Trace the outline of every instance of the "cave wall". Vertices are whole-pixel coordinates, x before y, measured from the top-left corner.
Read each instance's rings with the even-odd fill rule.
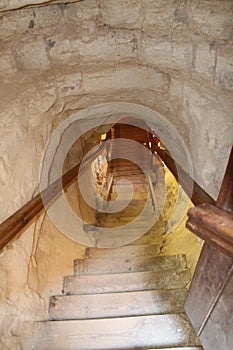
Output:
[[[0,169],[0,221],[4,221],[11,214],[38,193],[39,171],[44,148],[52,133],[60,123],[75,112],[99,103],[116,101],[137,103],[159,112],[173,124],[183,138],[192,158],[195,180],[216,199],[232,144],[233,74],[233,54],[232,44],[233,34],[232,1],[198,0],[176,1],[130,0],[36,1],[24,0],[20,2],[13,0],[6,0],[0,4],[0,138],[1,142]],[[60,273],[68,273],[73,259],[83,255],[83,248],[59,235],[47,218],[40,217],[10,249],[1,254],[0,262],[2,281],[0,289],[1,301],[1,349],[18,349],[29,340],[22,330],[24,322],[30,322],[35,319],[35,313],[29,305],[34,304],[39,319],[46,317],[45,300],[41,296],[58,281],[62,261],[66,260],[66,251],[60,248],[64,244],[68,246],[69,262]],[[55,260],[57,268],[53,268]],[[22,313],[26,315],[22,320]]]

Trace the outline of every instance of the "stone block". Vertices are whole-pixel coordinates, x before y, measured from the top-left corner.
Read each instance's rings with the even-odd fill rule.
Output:
[[[198,44],[196,54],[195,70],[199,73],[202,74],[211,80],[214,81],[215,67],[215,60],[216,52],[214,48],[211,48],[211,46],[209,43],[205,42],[206,43],[202,43]]]
[[[225,95],[210,89],[206,89],[199,85],[195,85],[192,81],[192,84],[185,83],[183,89],[183,102],[182,119],[189,128],[189,142],[188,146],[193,163],[194,173],[194,178],[213,198],[217,197],[221,183],[227,160],[229,148],[231,147],[233,140],[233,133],[232,116],[230,111],[233,107],[232,99],[227,98]]]
[[[99,8],[97,0],[86,0],[84,1],[76,2],[72,4],[72,3],[67,4],[63,9],[64,16],[66,21],[68,24],[72,23],[78,25],[80,25],[80,21],[95,20],[98,18],[99,14]]]
[[[10,77],[11,79],[17,71],[16,65],[13,54],[12,53],[10,49],[6,48],[3,50],[1,50],[0,55],[0,74],[1,80],[5,82],[9,81]]]
[[[173,69],[186,69],[192,67],[193,51],[191,42],[179,41],[175,41],[163,39],[159,39],[150,37],[144,37],[142,42],[142,46],[140,52],[140,59],[145,62],[152,65]]]
[[[143,0],[143,7],[145,12],[144,19],[142,27],[145,32],[153,32],[153,35],[158,36],[168,36],[170,37],[173,30],[179,27],[184,27],[188,22],[188,16],[185,10],[184,4],[186,3],[183,0],[178,2],[173,0],[171,1],[161,0],[157,1],[151,0]]]
[[[49,57],[50,57],[53,64],[57,66],[58,65],[65,65],[63,66],[70,65],[76,65],[80,63],[80,56],[79,51],[77,47],[79,45],[75,45],[75,48],[72,42],[72,37],[66,34],[68,33],[66,32],[62,32],[64,33],[59,33],[51,36],[46,39],[46,43],[48,50]]]
[[[49,32],[51,33],[51,28],[54,27],[61,26],[63,21],[63,18],[61,9],[59,5],[54,5],[52,6],[46,6],[34,8],[30,11],[33,13],[34,17],[34,23],[29,23],[29,27],[33,28],[34,26],[38,28],[38,27],[44,31],[48,31],[50,28]]]
[[[0,21],[0,38],[2,41],[6,41],[11,39],[15,40],[20,36],[28,32],[30,33],[32,28],[29,27],[33,25],[35,25],[35,18],[31,9],[27,10],[29,9],[17,12],[11,12],[2,17]]]
[[[68,96],[77,95],[81,90],[81,83],[82,77],[81,72],[76,70],[77,71],[62,72],[58,75],[57,76],[57,83],[59,90],[59,94],[62,96]]]
[[[207,1],[198,1],[188,0],[188,8],[190,19],[190,29],[203,34],[210,38],[212,38],[215,40],[228,40],[232,39],[232,34],[233,18],[232,14],[233,8],[233,3],[231,0],[221,1],[217,0]]]
[[[141,29],[143,18],[143,11],[142,4],[141,0],[100,0],[100,20],[105,24],[116,28]]]
[[[18,69],[27,70],[31,70],[36,69],[40,70],[47,69],[49,66],[50,62],[46,51],[46,47],[45,43],[43,39],[37,36],[36,40],[25,40],[20,42],[16,45],[14,54],[15,56],[16,64]]]
[[[128,60],[136,58],[137,50],[137,42],[134,35],[132,33],[119,30],[120,31],[101,31],[101,33],[86,34],[84,39],[74,35],[70,36],[68,32],[63,32],[62,34],[54,35],[47,39],[47,44],[49,48],[49,54],[54,64],[61,64],[65,65],[68,63],[73,65],[77,65],[81,62],[88,63],[122,61]]]
[[[112,31],[101,36],[97,36],[97,38],[91,42],[87,43],[78,40],[71,43],[72,47],[78,50],[82,58],[86,62],[103,62],[122,61],[136,58],[137,48],[137,43],[133,33],[123,31],[119,31]]]
[[[100,70],[97,72],[93,72],[84,74],[83,81],[83,85],[85,93],[96,93],[106,91],[106,92],[115,91],[121,91],[127,89],[137,89],[159,91],[167,91],[168,87],[168,78],[165,74],[158,72],[152,68],[141,66],[135,67],[120,67],[113,69]]]
[[[216,77],[216,84],[226,89],[228,89],[232,90],[233,88],[233,51],[232,46],[229,46],[225,47],[221,47],[219,51],[217,56]]]
[[[169,91],[169,95],[173,98],[177,98],[175,99],[181,100],[182,96],[182,92],[183,86],[182,81],[174,78],[171,78],[170,82]]]
[[[0,39],[4,41],[9,40],[14,40],[21,37],[26,34],[27,35],[34,35],[43,32],[49,32],[51,36],[51,28],[55,28],[62,23],[62,13],[58,5],[51,6],[41,7],[30,9],[24,9],[20,11],[14,11],[7,14],[1,18],[0,25]]]

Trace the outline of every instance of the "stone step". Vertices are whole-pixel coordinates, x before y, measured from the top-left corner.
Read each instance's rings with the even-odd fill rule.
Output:
[[[130,176],[141,175],[145,176],[142,170],[140,169],[135,169],[128,167],[130,169],[123,169],[120,167],[116,168],[115,167],[113,171],[111,171],[114,177],[115,176]]]
[[[160,245],[150,245],[152,246],[144,245],[127,245],[129,246],[125,246],[117,248],[110,249],[92,248],[86,248],[85,253],[86,257],[89,258],[93,258],[97,259],[99,258],[103,259],[114,258],[137,257],[145,256],[149,257],[153,257],[157,256],[160,252]]]
[[[147,196],[145,199],[140,198],[136,199],[132,198],[132,200],[128,199],[119,199],[118,201],[121,206],[126,208],[126,206],[127,206],[132,209],[137,208],[144,208],[145,205],[147,201],[146,200]],[[108,209],[108,206],[107,207]]]
[[[118,175],[119,176],[114,176],[113,182],[113,186],[117,184],[118,182],[122,180],[126,180],[130,182],[132,185],[132,186],[136,184],[137,185],[141,185],[148,186],[148,183],[147,178],[142,176],[143,175],[137,176],[125,176],[127,175],[122,176]]]
[[[160,289],[180,289],[185,288],[190,281],[190,273],[188,269],[181,270],[175,269],[169,270],[149,271],[139,272],[135,272],[119,274],[115,274],[82,276],[67,276],[64,278],[63,289],[64,294],[90,294],[109,293],[133,291],[138,291]]]
[[[111,200],[114,200],[118,198],[119,196],[121,199],[122,200],[126,200],[131,198],[129,193],[126,189],[125,191],[119,192],[118,193],[114,192],[111,195]],[[150,199],[150,194],[147,192],[134,192],[133,195],[132,200],[136,200],[140,201],[141,200],[145,200],[149,197]]]
[[[132,184],[134,191],[138,193],[140,192],[144,192],[143,193],[148,191],[148,184]],[[118,190],[121,191],[126,191],[129,187],[129,189],[132,187],[127,184],[121,183],[121,182],[117,184]],[[116,185],[115,183],[112,187],[112,192],[116,192]]]
[[[111,274],[118,273],[149,271],[168,270],[177,268],[178,269],[183,269],[187,268],[187,263],[185,255],[174,255],[172,256],[146,257],[133,257],[119,258],[99,259],[76,259],[74,262],[74,272],[75,276],[104,274],[111,273]]]
[[[105,234],[101,236],[97,234],[90,234],[88,235],[92,236],[93,242],[95,238],[96,239],[96,243],[95,247],[107,249],[110,248],[116,249],[114,248],[122,247],[126,245],[158,245],[162,246],[163,245],[163,241],[162,236],[158,233],[159,234],[154,234],[154,233],[142,235],[135,233],[135,230],[123,229],[121,227],[120,231],[114,233],[114,234],[115,235],[110,237],[107,233],[105,236]]]
[[[125,217],[130,217],[132,221],[132,218],[136,218],[141,212],[140,218],[141,216],[143,220],[151,215],[153,215],[154,211],[152,208],[147,208],[142,214],[142,211],[144,207],[143,204],[141,207],[137,206],[128,205],[127,207],[117,212],[109,213],[108,210],[108,206],[106,207],[105,212],[99,212],[98,215],[98,219],[104,218],[105,220],[107,216],[110,217],[118,219],[118,221]]]
[[[123,216],[119,217],[119,215],[109,214],[103,214],[100,216],[98,216],[98,219],[99,223],[118,223],[122,225],[124,225],[128,222],[130,222],[136,219],[136,217],[134,216]],[[141,220],[137,222],[144,223],[144,225],[147,221],[147,215],[143,215],[142,220]]]
[[[55,350],[63,350],[67,349],[72,350],[83,350],[126,349],[135,348],[140,349],[162,347],[195,346],[200,344],[185,314],[171,314],[167,315],[163,315],[132,317],[113,318],[107,319],[81,320],[57,321],[37,322],[34,337],[40,340],[37,345],[37,350],[42,350],[46,349]]]
[[[184,312],[183,306],[187,292],[184,288],[177,290],[168,290],[142,291],[118,293],[83,295],[70,295],[52,296],[50,299],[49,314],[51,319],[56,320],[82,319],[106,318],[145,315],[152,315],[174,313],[180,313]]]
[[[125,225],[129,223],[131,223],[133,229],[136,229],[146,227],[147,223],[146,221],[134,221],[134,222],[128,218],[130,220],[126,221],[127,220],[121,221],[117,221],[112,219],[102,220],[104,219],[98,220],[98,227],[106,227],[110,228],[115,227],[120,227],[124,228]]]
[[[128,229],[126,225],[121,227],[112,228],[106,229],[108,228],[101,228],[96,227],[95,231],[89,231],[88,234],[91,238],[93,242],[94,247],[105,248],[112,248],[127,245],[136,241],[143,236],[145,232],[149,231],[148,222],[145,228],[136,227]],[[153,244],[160,241],[161,243],[161,237],[158,238],[154,237],[150,242]],[[109,230],[115,230],[110,233]],[[147,237],[147,242],[149,242],[149,239]]]

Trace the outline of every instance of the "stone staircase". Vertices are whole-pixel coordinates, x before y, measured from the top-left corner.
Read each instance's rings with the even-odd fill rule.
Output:
[[[186,295],[186,286],[191,279],[184,255],[169,256],[165,257],[157,256],[158,250],[158,245],[133,245],[109,249],[86,248],[86,259],[76,259],[74,265],[74,275],[65,277],[62,295],[52,296],[50,300],[49,312],[51,321],[39,322],[36,327],[37,339],[40,339],[35,349],[42,350],[47,349],[51,350],[86,349],[90,350],[105,349],[193,349],[201,349],[200,344],[183,310],[183,305]]]
[[[120,179],[129,179],[134,186],[134,195],[130,204],[119,212],[113,213],[99,213],[98,218],[98,226],[107,229],[103,232],[90,232],[96,243],[96,247],[112,247],[110,248],[86,248],[84,259],[77,259],[74,263],[74,275],[64,277],[63,294],[50,297],[49,312],[50,320],[36,323],[35,336],[38,340],[35,350],[78,350],[155,349],[198,350],[202,349],[199,341],[185,314],[183,306],[187,291],[186,287],[190,281],[190,274],[186,261],[185,255],[166,256],[159,256],[162,244],[162,235],[165,230],[165,222],[159,220],[156,225],[140,236],[134,232],[145,226],[148,220],[155,213],[151,201],[143,216],[141,213],[149,194],[145,175],[128,161],[116,160],[112,167],[114,179],[111,197],[113,201],[119,194],[121,202],[127,199],[129,184],[125,183],[117,184]],[[126,226],[134,220],[134,228],[129,230]],[[108,229],[116,228],[112,234],[108,234]]]

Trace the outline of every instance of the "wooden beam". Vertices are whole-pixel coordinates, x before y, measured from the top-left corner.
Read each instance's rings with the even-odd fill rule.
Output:
[[[208,230],[212,232],[219,237],[229,241],[233,243],[233,213],[224,210],[212,205],[207,204],[203,204],[203,205],[196,207],[190,209],[188,213],[190,220],[196,221],[198,225],[208,228]]]
[[[225,210],[233,212],[233,145],[232,148],[228,163],[223,180],[217,201],[216,206]]]
[[[232,322],[227,311],[231,309],[233,304],[232,298],[225,292],[232,274],[233,264],[232,221],[233,201],[232,195],[233,187],[233,147],[232,149],[227,168],[216,204],[216,208],[207,205],[199,207],[194,210],[189,211],[189,219],[186,226],[193,232],[205,240],[201,255],[196,268],[185,304],[185,309],[190,319],[204,346],[211,348],[210,343],[210,339],[215,339],[214,343],[217,349],[224,345],[220,338],[229,339],[229,330],[232,326]],[[221,302],[224,298],[224,308],[221,307]],[[215,322],[216,317],[222,321]]]

